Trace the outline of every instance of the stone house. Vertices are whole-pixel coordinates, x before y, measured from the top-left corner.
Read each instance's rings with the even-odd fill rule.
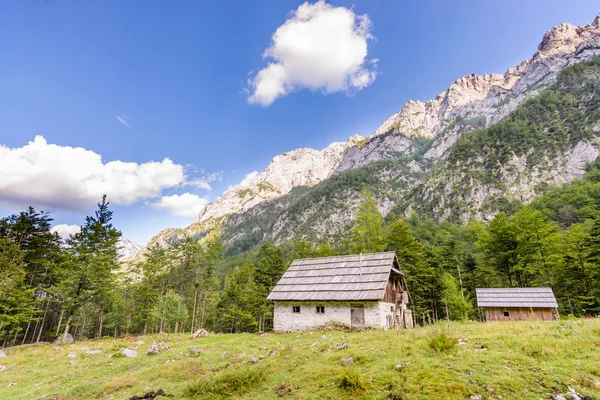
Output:
[[[554,320],[559,318],[558,305],[554,295],[552,289],[548,287],[539,287],[535,288],[476,288],[477,305],[480,309],[485,312],[485,320],[490,321],[539,320]]]
[[[294,261],[269,295],[268,300],[274,301],[274,331],[281,332],[307,330],[330,324],[339,324],[358,329],[369,327],[375,328],[404,327],[413,328],[412,312],[408,307],[410,297],[405,278],[394,251],[367,254],[301,259]]]

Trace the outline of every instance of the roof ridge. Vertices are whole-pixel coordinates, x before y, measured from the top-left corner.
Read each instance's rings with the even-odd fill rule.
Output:
[[[358,257],[362,254],[363,256],[368,255],[385,254],[394,253],[395,255],[395,251],[386,251],[384,252],[380,252],[364,253],[354,254],[338,255],[334,256],[318,257],[311,257],[294,259],[292,263],[296,261],[315,260],[333,259],[337,258],[346,257]]]

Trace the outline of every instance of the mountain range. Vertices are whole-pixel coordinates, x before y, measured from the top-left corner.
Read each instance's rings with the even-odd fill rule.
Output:
[[[277,156],[262,172],[241,184],[226,191],[202,211],[191,225],[183,229],[167,229],[155,236],[147,246],[165,246],[187,236],[201,238],[213,232],[220,234],[229,253],[243,252],[265,239],[280,242],[296,238],[315,240],[334,240],[351,227],[362,188],[366,186],[374,193],[380,211],[386,216],[392,213],[406,216],[415,211],[438,220],[449,219],[455,222],[489,218],[499,211],[509,210],[513,201],[526,203],[549,188],[582,176],[586,165],[599,156],[600,106],[597,98],[600,79],[598,56],[600,52],[600,14],[590,25],[580,26],[563,23],[552,28],[544,35],[535,54],[502,74],[468,75],[457,80],[433,99],[426,101],[407,101],[399,112],[391,116],[370,136],[354,135],[345,142],[333,143],[320,151],[303,147]]]

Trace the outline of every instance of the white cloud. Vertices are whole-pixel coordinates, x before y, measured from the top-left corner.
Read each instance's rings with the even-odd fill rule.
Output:
[[[48,144],[42,136],[36,136],[34,140],[20,148],[11,148],[0,145],[0,205],[14,207],[32,206],[77,211],[86,211],[98,202],[103,194],[107,194],[109,201],[118,204],[132,204],[140,200],[161,196],[162,190],[194,183],[186,177],[184,167],[167,158],[159,162],[141,163],[117,161],[104,162],[99,154],[83,148]],[[203,187],[210,187],[207,182]]]
[[[249,185],[259,174],[259,172],[257,171],[252,171],[244,177],[242,181],[236,186],[244,187]]]
[[[58,233],[61,238],[65,239],[69,238],[70,235],[74,235],[79,232],[80,232],[81,228],[79,225],[58,224],[51,228],[51,232],[54,233],[54,232]]]
[[[273,35],[271,46],[264,51],[263,57],[269,60],[268,65],[248,81],[251,92],[247,100],[251,103],[268,106],[278,98],[299,89],[321,90],[325,93],[343,92],[353,93],[369,85],[375,80],[377,60],[367,60],[368,41],[374,39],[370,32],[372,25],[367,15],[356,15],[353,10],[342,7],[334,7],[321,0],[313,4],[306,2],[292,12],[284,24],[279,27]]]
[[[177,216],[192,217],[196,217],[200,212],[209,202],[208,198],[189,193],[184,193],[180,195],[163,196],[157,203],[150,203],[151,206],[158,209],[165,209]]]
[[[128,122],[127,123],[127,118],[124,116],[116,116],[117,121],[119,122],[125,126],[129,128],[130,126]]]

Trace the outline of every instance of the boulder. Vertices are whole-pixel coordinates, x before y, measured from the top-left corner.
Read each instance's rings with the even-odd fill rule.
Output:
[[[122,348],[124,349],[121,349],[121,354],[126,357],[137,357],[138,353],[134,350],[126,348]]]
[[[195,332],[193,333],[192,338],[196,339],[197,338],[207,337],[209,334],[210,333],[206,330],[202,328],[200,328]]]
[[[160,352],[158,344],[155,342],[154,341],[148,350],[147,350],[146,354],[150,356],[152,355],[156,355],[160,354]]]
[[[74,340],[72,335],[67,333],[66,335],[62,335],[57,338],[55,342],[56,343],[58,344],[63,343],[69,344],[73,343]]]
[[[0,359],[4,359],[8,357],[7,356],[4,352],[0,351]]]
[[[336,350],[343,350],[347,348],[348,347],[348,343],[346,342],[343,343],[336,346]]]

